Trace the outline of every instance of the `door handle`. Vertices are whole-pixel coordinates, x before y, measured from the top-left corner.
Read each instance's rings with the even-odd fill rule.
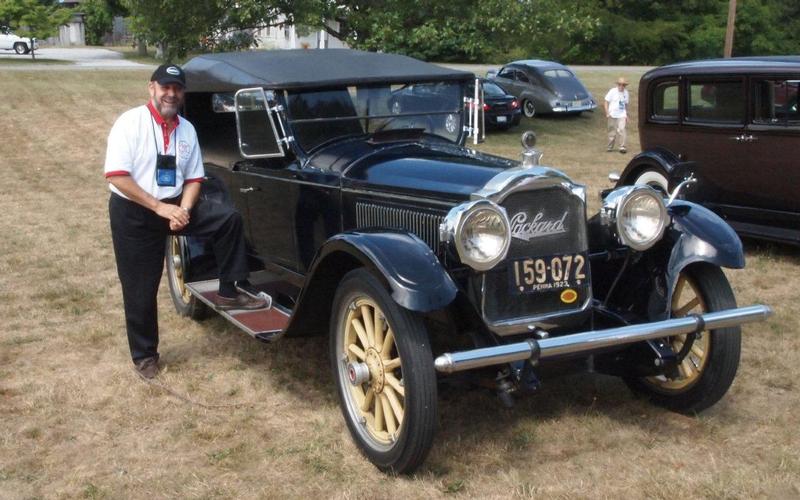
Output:
[[[260,190],[259,188],[252,187],[248,186],[248,187],[239,188],[240,193],[248,193]]]
[[[741,143],[746,141],[746,137],[743,133],[742,135],[730,137],[730,139],[735,141]]]

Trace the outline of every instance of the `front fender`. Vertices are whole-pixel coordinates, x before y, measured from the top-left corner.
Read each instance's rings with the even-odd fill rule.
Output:
[[[364,265],[373,269],[383,276],[390,288],[392,297],[399,305],[410,310],[421,312],[427,312],[442,308],[453,301],[457,292],[457,288],[434,254],[425,242],[413,234],[394,232],[351,232],[337,235],[327,241],[318,254],[316,261],[324,261],[326,256],[334,252],[344,251],[354,256]]]
[[[319,249],[313,261],[287,328],[287,336],[302,336],[323,334],[326,330],[337,285],[346,273],[359,267],[366,267],[386,282],[393,298],[399,305],[412,311],[427,312],[445,307],[456,298],[457,288],[427,244],[416,236],[408,233],[394,232],[349,232],[333,236]]]
[[[733,229],[722,219],[710,210],[691,202],[676,200],[667,208],[673,220],[668,235],[674,241],[666,270],[667,294],[663,312],[668,312],[675,286],[681,271],[693,263],[704,262],[715,266],[740,269],[745,266],[743,247],[740,239]]]

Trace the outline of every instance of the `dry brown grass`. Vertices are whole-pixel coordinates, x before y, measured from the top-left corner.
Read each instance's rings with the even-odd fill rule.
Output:
[[[770,323],[746,326],[741,370],[731,391],[718,405],[696,418],[675,415],[634,399],[618,379],[587,374],[547,381],[540,394],[522,401],[513,410],[502,409],[490,393],[442,390],[440,427],[433,453],[415,477],[386,477],[361,458],[347,433],[335,399],[323,340],[287,340],[268,346],[257,343],[217,318],[198,323],[176,317],[164,289],[160,297],[162,356],[169,368],[159,380],[167,387],[211,408],[185,401],[160,388],[140,381],[131,370],[108,226],[106,185],[101,173],[107,131],[118,113],[143,101],[147,72],[76,71],[3,72],[0,112],[4,122],[0,154],[0,316],[0,498],[257,498],[261,497],[412,498],[449,496],[544,498],[784,498],[800,496],[800,382],[799,323],[794,305],[800,261],[797,249],[748,243],[748,269],[728,272],[741,304],[765,302],[777,310]],[[598,191],[610,169],[620,169],[639,144],[633,123],[630,154],[604,153],[604,119],[597,113],[574,119],[539,119],[526,123],[539,133],[546,160]],[[484,149],[516,157],[518,132],[491,135]],[[602,96],[617,74],[601,71],[581,74],[595,95]],[[638,73],[624,75],[636,82]]]

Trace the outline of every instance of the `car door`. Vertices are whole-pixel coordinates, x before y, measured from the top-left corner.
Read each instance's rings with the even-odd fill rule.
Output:
[[[0,49],[4,49],[7,50],[12,48],[11,37],[8,32],[5,28],[0,29]]]
[[[297,169],[296,164],[283,168],[278,168],[267,162],[244,161],[237,164],[234,171],[232,188],[237,191],[246,209],[245,224],[247,234],[256,251],[261,258],[291,270],[297,270],[295,223],[295,207],[298,201]]]
[[[798,100],[800,87],[800,74],[796,75],[750,77],[751,93],[750,118],[744,139],[747,149],[748,171],[740,174],[748,177],[751,188],[750,204],[754,207],[800,213],[800,162],[797,151],[800,140],[800,112]]]
[[[748,144],[745,140],[746,101],[745,79],[741,77],[726,78],[692,77],[687,79],[683,87],[683,111],[682,130],[679,143],[670,146],[673,151],[679,154],[682,160],[696,162],[696,172],[700,185],[698,192],[702,192],[702,202],[723,213],[727,212],[726,205],[742,206],[750,202],[752,182],[748,173]]]

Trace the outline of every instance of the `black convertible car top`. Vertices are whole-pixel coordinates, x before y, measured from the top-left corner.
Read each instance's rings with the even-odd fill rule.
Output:
[[[442,67],[401,55],[369,52],[345,49],[307,50],[302,49],[210,54],[197,56],[184,66],[187,75],[187,90],[191,92],[210,92],[231,91],[249,87],[292,90],[313,88],[336,87],[347,85],[417,81],[468,80],[475,78],[471,73]]]

